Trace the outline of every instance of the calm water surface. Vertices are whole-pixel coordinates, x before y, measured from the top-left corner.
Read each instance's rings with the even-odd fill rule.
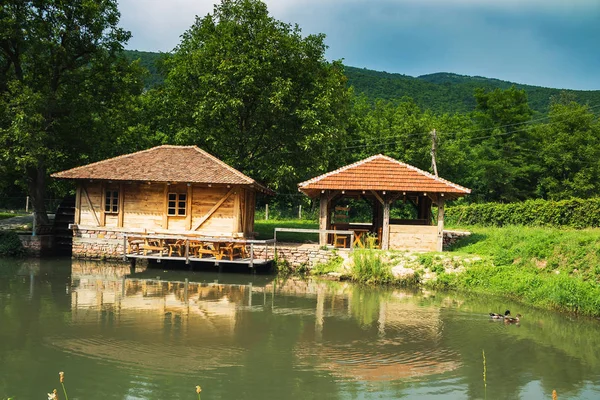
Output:
[[[207,272],[148,270],[129,275],[129,268],[61,259],[26,261],[0,260],[0,399],[47,399],[46,393],[58,387],[58,371],[65,371],[69,399],[196,399],[195,385],[202,385],[202,399],[389,399],[402,398],[441,399],[549,399],[554,388],[562,399],[600,399],[600,322],[530,309],[492,298],[458,296],[453,294],[365,288],[345,283],[279,279],[272,276]],[[489,321],[488,311],[500,312],[506,308],[526,315],[518,326]],[[483,377],[483,350],[486,358],[486,388]]]

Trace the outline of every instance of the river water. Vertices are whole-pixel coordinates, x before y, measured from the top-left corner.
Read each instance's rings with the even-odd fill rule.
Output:
[[[554,388],[561,399],[600,399],[600,322],[531,309],[499,299],[443,293],[372,288],[337,282],[277,278],[265,275],[138,269],[132,276],[127,268],[108,264],[57,259],[53,260],[0,260],[0,399],[44,399],[54,387],[62,394],[57,372],[64,371],[69,399],[196,399],[195,386],[202,385],[202,399],[387,399],[403,398],[442,399],[549,399]],[[518,326],[489,320],[488,311],[503,312],[506,308],[524,315]]]

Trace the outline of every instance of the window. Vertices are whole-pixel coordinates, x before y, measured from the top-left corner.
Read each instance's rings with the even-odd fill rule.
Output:
[[[187,195],[184,193],[168,193],[168,200],[167,215],[172,216],[186,216],[187,200]]]
[[[119,192],[116,190],[106,190],[105,195],[105,205],[104,209],[105,213],[117,213],[119,212],[118,207],[119,209]]]

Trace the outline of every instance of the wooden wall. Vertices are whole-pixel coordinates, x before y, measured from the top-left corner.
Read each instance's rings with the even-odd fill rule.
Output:
[[[389,249],[402,250],[429,251],[437,251],[438,241],[438,226],[408,225],[390,225],[389,245]]]
[[[80,226],[118,228],[131,229],[135,231],[154,231],[186,232],[192,230],[204,235],[223,235],[242,234],[250,236],[254,228],[255,191],[240,187],[212,187],[193,185],[189,187],[184,184],[170,185],[155,183],[112,184],[100,182],[87,182],[80,185],[77,199],[79,218],[74,219]],[[187,193],[188,203],[186,216],[167,216],[167,193]],[[120,214],[104,213],[104,194],[107,189],[120,190]]]

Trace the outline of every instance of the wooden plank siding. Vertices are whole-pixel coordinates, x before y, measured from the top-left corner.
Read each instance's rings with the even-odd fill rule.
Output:
[[[204,219],[206,219],[195,232],[205,235],[238,235],[250,236],[254,229],[254,216],[255,194],[253,190],[240,187],[229,188],[225,186],[211,187],[198,185],[176,184],[169,185],[160,183],[129,183],[113,184],[106,182],[87,182],[78,186],[76,204],[80,205],[76,212],[76,219],[81,227],[98,227],[103,221],[106,228],[121,228],[125,230],[155,232],[163,231],[184,232],[191,230]],[[168,193],[183,193],[187,194],[186,215],[168,216]],[[119,208],[118,213],[104,212],[105,190],[119,190]],[[213,212],[206,218],[209,211]]]

